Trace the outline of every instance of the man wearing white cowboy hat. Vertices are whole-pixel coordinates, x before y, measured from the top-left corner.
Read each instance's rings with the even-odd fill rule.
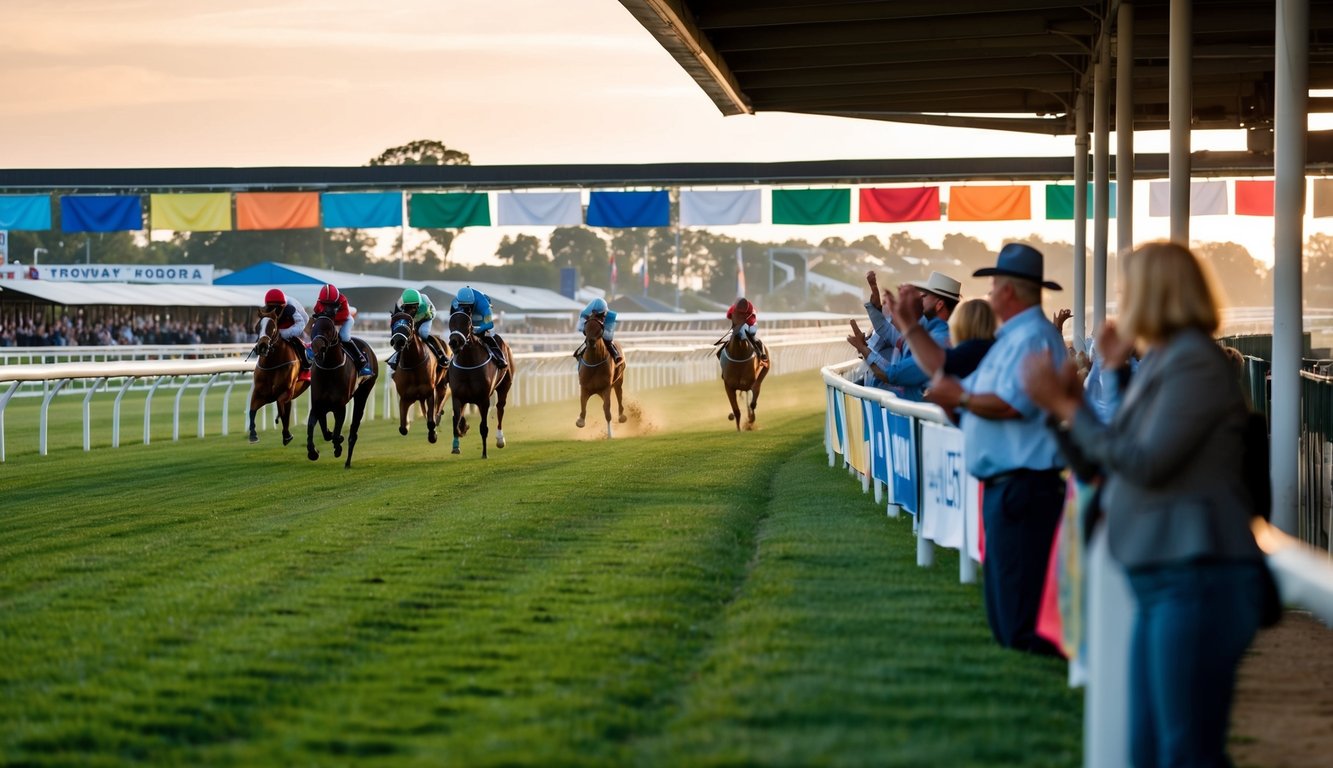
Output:
[[[1054,646],[1036,634],[1036,622],[1054,532],[1065,502],[1065,485],[1059,474],[1065,463],[1041,412],[1024,392],[1020,373],[1022,360],[1033,354],[1049,354],[1057,368],[1065,362],[1066,350],[1062,335],[1041,308],[1041,289],[1060,290],[1060,285],[1044,279],[1043,254],[1025,243],[1009,243],[1000,250],[995,267],[978,270],[973,275],[992,277],[988,300],[1002,324],[993,345],[974,372],[962,380],[949,376],[936,376],[926,398],[949,411],[959,410],[965,441],[964,455],[968,472],[983,482],[982,512],[987,543],[983,571],[985,610],[995,640],[1006,647],[1037,653],[1056,653]],[[911,331],[916,344],[920,332]]]
[[[871,372],[867,379],[869,385],[888,388],[906,399],[921,401],[929,375],[917,365],[902,335],[886,318],[882,310],[871,302],[866,305],[874,330],[871,339],[866,339],[854,323],[849,342],[867,362]],[[948,319],[959,300],[961,285],[959,281],[934,271],[927,280],[905,283],[910,288],[899,295],[912,303],[912,312],[921,317],[921,326],[943,347],[949,347]],[[891,308],[893,296],[886,292]]]

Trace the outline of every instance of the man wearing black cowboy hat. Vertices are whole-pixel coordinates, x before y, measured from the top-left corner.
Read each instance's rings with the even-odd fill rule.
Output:
[[[1032,353],[1049,353],[1058,368],[1067,356],[1063,338],[1041,307],[1041,289],[1060,290],[1059,284],[1043,279],[1043,254],[1025,243],[1009,243],[1000,250],[995,267],[978,270],[973,275],[992,277],[988,300],[1002,324],[995,343],[972,374],[962,380],[938,374],[925,398],[947,410],[960,410],[967,470],[983,482],[983,520],[985,527],[984,595],[988,621],[996,640],[1005,647],[1040,653],[1056,653],[1054,646],[1036,634],[1036,623],[1053,536],[1065,502],[1065,485],[1060,475],[1064,462],[1041,413],[1024,392],[1020,375],[1022,361]]]

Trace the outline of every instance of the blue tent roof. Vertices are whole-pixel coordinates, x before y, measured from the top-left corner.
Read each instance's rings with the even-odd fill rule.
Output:
[[[318,284],[322,282],[319,278],[275,262],[263,262],[214,279],[214,285],[231,285]]]

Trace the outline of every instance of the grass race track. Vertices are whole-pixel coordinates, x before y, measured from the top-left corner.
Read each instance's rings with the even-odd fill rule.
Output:
[[[1063,663],[999,650],[988,637],[977,586],[958,585],[955,553],[940,551],[933,569],[916,568],[909,521],[888,519],[843,469],[829,469],[822,445],[822,385],[813,371],[768,380],[755,432],[737,433],[728,422],[720,383],[633,394],[635,418],[611,441],[599,439],[600,411],[581,432],[573,427],[577,403],[512,408],[505,428],[508,446],[482,461],[475,428],[452,457],[447,438],[429,446],[419,423],[406,438],[384,419],[365,423],[351,471],[324,449],[319,463],[308,462],[298,441],[284,449],[272,430],[251,446],[233,424],[231,436],[196,439],[191,415],[178,443],[159,436],[142,446],[142,406],[123,415],[122,448],[82,452],[78,414],[53,416],[52,455],[37,456],[33,404],[13,401],[7,411],[0,558],[0,757],[4,765],[674,765],[1075,766],[1080,760],[1081,696],[1066,689]],[[94,445],[110,443],[104,417],[94,428]]]

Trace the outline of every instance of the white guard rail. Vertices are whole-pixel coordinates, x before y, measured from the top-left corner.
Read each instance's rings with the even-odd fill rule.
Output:
[[[251,347],[241,344],[238,355],[200,359],[128,360],[0,365],[0,462],[6,461],[5,411],[12,398],[41,398],[38,435],[39,455],[47,455],[49,413],[53,400],[60,394],[83,397],[83,449],[91,450],[91,413],[93,396],[100,390],[116,390],[112,411],[112,447],[120,446],[121,404],[127,392],[145,393],[143,443],[151,442],[152,397],[165,385],[174,391],[173,440],[179,440],[181,403],[188,390],[197,390],[198,404],[197,438],[204,437],[209,392],[225,386],[221,406],[221,435],[229,434],[229,407],[232,393],[238,382],[249,385],[256,361],[242,357]],[[626,386],[628,398],[638,391],[717,379],[720,373],[711,343],[700,345],[697,333],[686,346],[622,344],[627,361]],[[577,363],[572,354],[575,345],[571,336],[563,352],[515,353],[516,380],[509,397],[509,405],[527,405],[578,398]],[[780,338],[766,339],[775,374],[818,369],[842,354],[842,345],[829,343],[835,339],[826,330],[825,334],[782,334]],[[391,350],[377,350],[381,363],[382,377],[376,384],[383,418],[397,418],[397,394],[382,365]],[[272,403],[256,414],[256,429],[269,430],[276,413]],[[308,414],[308,398],[302,396],[294,403],[293,421],[302,424],[301,412]],[[249,414],[243,407],[239,416],[246,425]],[[367,408],[367,419],[374,419],[376,408]],[[231,353],[239,351],[235,345],[227,346]],[[199,354],[197,346],[187,354]]]
[[[1071,663],[1071,682],[1086,681],[1084,731],[1084,765],[1090,768],[1118,768],[1129,764],[1127,687],[1131,621],[1124,620],[1135,611],[1125,572],[1109,555],[1102,526],[1082,555],[1083,566],[1085,658]],[[827,394],[825,441],[831,467],[835,465],[835,454],[841,454],[849,471],[860,476],[864,493],[874,483],[876,504],[880,501],[881,484],[888,486],[892,494],[899,476],[914,470],[913,478],[930,477],[932,472],[947,479],[953,467],[930,468],[941,460],[930,455],[928,431],[948,422],[937,407],[902,401],[887,393],[853,384],[844,377],[859,365],[857,360],[822,368]],[[1285,534],[1265,522],[1256,519],[1254,532],[1286,606],[1307,609],[1326,624],[1333,625],[1333,565],[1328,554]],[[931,525],[931,515],[950,515],[950,506],[930,503],[933,497],[948,498],[940,489],[944,482],[903,483],[901,489],[916,489],[915,497],[899,498],[890,495],[890,516],[896,507],[917,502],[918,565],[932,565],[930,534],[941,527]],[[901,434],[890,424],[873,425],[874,407],[909,420],[910,429]],[[975,581],[975,570],[967,553],[972,541],[966,537],[960,548],[960,580]],[[964,501],[963,514],[974,519],[978,517]],[[881,448],[875,441],[886,438],[891,445]],[[954,446],[961,454],[961,432]]]

